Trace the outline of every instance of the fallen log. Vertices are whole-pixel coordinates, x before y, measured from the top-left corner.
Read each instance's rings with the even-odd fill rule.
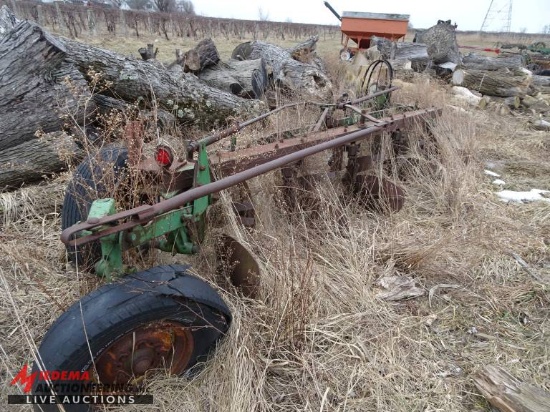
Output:
[[[20,23],[4,37],[0,44],[0,127],[0,155],[3,150],[36,139],[36,131],[47,133],[61,130],[67,120],[80,124],[84,124],[84,118],[90,115],[94,108],[92,97],[86,80],[76,67],[65,59],[67,54],[65,46],[58,40],[34,24],[25,21]],[[70,115],[70,120],[64,117]]]
[[[393,42],[387,39],[375,36],[371,36],[371,47],[376,46],[384,59],[400,61],[401,60],[420,60],[418,59],[429,61],[429,56],[427,50],[427,45],[422,43],[402,42]]]
[[[323,72],[326,72],[326,67],[324,61],[315,53],[317,42],[319,38],[318,36],[313,36],[305,41],[289,49],[290,54],[293,59],[299,62],[313,65]]]
[[[474,383],[478,389],[491,405],[502,412],[540,412],[547,411],[550,404],[550,392],[546,391],[541,388],[535,386],[521,381],[499,367],[491,365],[487,365],[479,372],[474,377]]]
[[[470,53],[462,57],[461,67],[468,70],[486,70],[490,71],[504,69],[519,69],[525,66],[525,58],[519,54],[514,54],[500,55],[496,57],[490,56],[484,56],[474,53]]]
[[[485,95],[500,97],[522,96],[528,93],[530,81],[530,76],[520,71],[514,73],[497,71],[473,70],[458,69],[453,72],[451,83],[456,86],[460,86],[465,87],[471,90],[477,91]]]
[[[214,66],[220,61],[220,58],[216,47],[213,41],[210,38],[201,40],[194,48],[182,53],[180,49],[176,49],[176,60],[167,67],[171,68],[177,65],[181,66],[184,72],[198,73],[209,67]]]
[[[536,91],[543,93],[550,94],[550,76],[549,76],[532,75],[531,80],[531,85],[535,90]]]
[[[203,83],[195,75],[171,73],[156,61],[143,61],[66,39],[58,39],[34,23],[22,20],[0,42],[0,131],[0,162],[3,166],[0,172],[0,187],[14,187],[25,182],[40,179],[43,175],[63,170],[65,164],[55,157],[44,143],[38,143],[37,136],[70,129],[78,131],[92,123],[98,107],[105,113],[109,105],[118,110],[123,110],[126,105],[142,109],[154,107],[175,114],[179,124],[194,125],[210,128],[225,124],[228,118],[254,116],[264,110],[264,103],[257,100],[247,100],[221,90],[215,89]],[[19,171],[9,166],[8,160],[15,156],[24,167]],[[63,142],[68,150],[75,147],[64,137]],[[34,152],[45,150],[41,157]],[[77,139],[85,138],[78,132]],[[97,91],[97,95],[92,95],[91,90]]]
[[[217,49],[212,39],[208,38],[200,41],[194,49],[197,53],[199,57],[199,71],[202,71],[207,68],[218,64],[220,60],[220,57]]]
[[[293,47],[289,49],[289,53],[291,54],[292,58],[303,63],[310,63],[315,55],[314,55],[319,37],[317,36],[313,36],[301,43],[300,43]]]
[[[39,138],[0,151],[0,191],[17,188],[22,184],[41,180],[45,177],[61,171],[66,170],[69,160],[82,156],[82,151],[76,144],[73,138],[64,132],[60,131],[45,134]]]
[[[18,21],[15,16],[9,8],[4,4],[0,9],[0,39],[2,39],[6,34],[14,28]]]
[[[229,93],[211,87],[199,81],[196,76],[185,73],[177,75],[167,70],[159,70],[158,66],[152,62],[133,59],[125,57],[113,52],[88,46],[74,41],[64,39],[63,41],[71,60],[89,81],[93,81],[93,77],[88,72],[90,67],[98,68],[103,80],[110,83],[108,93],[128,102],[135,102],[139,100],[149,101],[154,97],[161,108],[177,113],[178,120],[186,124],[193,124],[205,127],[210,127],[220,124],[224,124],[228,117],[244,115],[251,116],[263,110],[263,104],[259,101],[242,99]]]
[[[313,98],[325,101],[330,99],[332,95],[332,84],[326,73],[315,64],[303,63],[294,59],[290,50],[271,44],[260,41],[253,41],[240,44],[235,48],[232,54],[232,59],[239,60],[246,60],[263,59],[267,66],[267,71],[271,74],[274,84],[283,89],[294,92],[303,93]]]
[[[180,49],[176,49],[175,52],[176,56],[176,60],[168,66],[168,69],[171,69],[175,66],[180,66],[183,68],[183,72],[187,73],[190,72],[195,73],[200,70],[200,58],[196,50],[192,49],[184,53],[182,53]]]
[[[228,91],[243,98],[253,98],[258,99],[262,97],[267,87],[268,82],[265,64],[262,58],[253,60],[246,60],[242,61],[236,60],[231,60],[208,68],[199,73],[199,79],[213,87]]]

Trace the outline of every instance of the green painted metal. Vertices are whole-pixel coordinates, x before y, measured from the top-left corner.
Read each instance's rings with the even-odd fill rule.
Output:
[[[206,213],[208,208],[212,202],[211,195],[207,195],[193,201],[193,219],[188,222],[188,229],[195,233],[198,242],[202,242],[204,239],[206,231]],[[195,172],[194,187],[207,185],[212,182],[211,177],[211,172],[205,143],[200,145]]]
[[[137,226],[131,232],[127,232],[124,241],[125,249],[145,244],[166,234],[166,239],[158,239],[155,245],[160,250],[172,253],[190,254],[196,252],[196,247],[189,237],[185,227],[185,220],[192,216],[192,208],[188,206],[184,208],[171,211],[157,217],[151,222],[144,226]]]
[[[110,280],[115,275],[127,272],[127,268],[123,265],[122,251],[134,247],[147,244],[156,239],[155,247],[165,252],[184,254],[192,254],[197,252],[206,232],[206,213],[211,203],[211,194],[195,200],[182,208],[170,211],[155,218],[146,225],[140,225],[127,232],[123,232],[106,236],[100,239],[102,257],[95,267],[97,274]],[[205,144],[201,144],[198,154],[198,159],[195,164],[194,187],[202,186],[211,183],[211,172]],[[100,199],[93,202],[88,219],[99,218],[116,213],[114,199]],[[175,196],[177,192],[165,193],[162,197],[169,198]],[[101,230],[100,226],[96,230]]]
[[[111,281],[113,275],[123,273],[122,248],[120,240],[121,233],[108,235],[100,239],[101,253],[101,259],[95,264],[95,270],[98,275],[105,277],[107,281]],[[93,202],[88,215],[88,220],[101,218],[116,213],[115,200],[111,198],[99,199]],[[100,226],[95,230],[101,230]]]

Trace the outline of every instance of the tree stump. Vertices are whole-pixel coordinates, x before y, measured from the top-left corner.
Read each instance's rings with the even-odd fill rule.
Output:
[[[155,51],[154,49],[154,45],[152,44],[147,44],[147,48],[139,48],[138,51],[144,61],[149,60],[156,59],[157,53],[158,55],[158,47]]]
[[[450,24],[450,21],[440,21],[437,24],[422,32],[417,32],[414,42],[426,44],[428,55],[435,64],[450,62],[457,64],[461,64],[461,57],[456,39],[456,26]]]

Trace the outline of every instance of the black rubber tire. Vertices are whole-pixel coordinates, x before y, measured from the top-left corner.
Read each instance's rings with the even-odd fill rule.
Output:
[[[103,182],[103,177],[107,168],[112,169],[114,173],[113,177],[115,181],[119,180],[127,166],[128,152],[126,148],[120,147],[104,147],[97,154],[86,157],[76,169],[68,186],[65,195],[61,215],[62,230],[67,228],[82,220],[86,219],[93,200],[111,196],[113,188]],[[92,269],[94,264],[101,258],[101,251],[99,242],[76,249],[72,247],[67,247],[70,261],[75,261],[84,269]]]
[[[217,341],[226,333],[230,325],[231,317],[229,309],[214,289],[205,282],[187,272],[188,266],[177,265],[155,267],[132,275],[128,275],[119,282],[104,285],[74,304],[56,320],[44,337],[39,349],[39,359],[42,359],[43,370],[52,371],[86,371],[94,361],[100,357],[103,351],[119,338],[141,326],[160,321],[172,321],[190,327],[194,345],[186,370],[204,360]],[[36,379],[33,385],[33,395],[48,395],[48,390],[37,386],[45,383]],[[86,405],[63,405],[67,411],[87,411],[90,407]],[[54,411],[58,410],[56,405],[36,405],[34,410]],[[80,381],[57,380],[52,384],[80,384]],[[58,395],[78,395],[82,393],[58,391]],[[33,366],[33,372],[39,371],[36,362]],[[91,352],[95,354],[92,360]]]

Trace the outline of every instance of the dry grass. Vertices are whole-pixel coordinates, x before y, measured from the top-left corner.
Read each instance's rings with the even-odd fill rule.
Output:
[[[263,274],[259,300],[245,300],[232,288],[219,289],[234,314],[234,324],[216,352],[195,378],[159,377],[147,383],[156,405],[125,407],[124,411],[138,410],[189,411],[486,411],[491,410],[472,384],[472,375],[486,364],[498,364],[516,376],[550,390],[550,358],[548,340],[550,329],[550,258],[550,205],[541,202],[520,206],[498,202],[490,178],[482,174],[487,162],[496,163],[510,187],[550,189],[547,136],[527,131],[522,119],[478,111],[463,112],[447,106],[448,98],[442,86],[422,76],[398,96],[394,102],[444,106],[443,116],[433,124],[431,136],[418,130],[410,132],[411,153],[400,166],[406,170],[407,206],[397,214],[377,215],[342,200],[340,186],[322,185],[318,193],[323,219],[312,220],[307,213],[291,213],[282,205],[277,172],[250,181],[259,222],[254,230],[243,230],[229,217],[229,195],[224,195],[211,213],[228,215],[223,226],[213,229],[202,253],[194,257],[161,255],[158,261],[187,261],[193,263],[197,274],[215,281],[210,243],[217,233],[227,231],[248,244],[262,266]],[[33,350],[49,326],[70,305],[99,284],[92,274],[76,272],[66,261],[64,249],[58,238],[60,226],[58,213],[43,215],[37,212],[4,220],[0,237],[0,358],[2,362],[2,395],[20,392],[8,383],[23,364],[33,360]],[[409,275],[426,291],[424,297],[393,303],[379,299],[377,280],[390,275]],[[514,260],[513,253],[521,256],[544,282],[538,282]],[[396,177],[397,164],[387,172]],[[349,225],[340,226],[342,214]]]

